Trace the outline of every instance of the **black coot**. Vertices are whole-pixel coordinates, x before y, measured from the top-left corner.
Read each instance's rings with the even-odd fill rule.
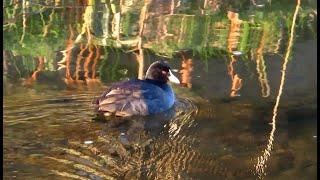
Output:
[[[145,80],[133,79],[126,81],[115,83],[106,91],[100,96],[95,98],[92,103],[96,105],[95,109],[99,114],[103,114],[106,116],[114,115],[124,117],[124,116],[143,115],[151,115],[159,113],[167,110],[171,108],[175,101],[175,96],[173,90],[167,82],[171,81],[175,83],[180,83],[177,77],[173,75],[168,64],[162,61],[157,61],[150,65],[146,73]]]

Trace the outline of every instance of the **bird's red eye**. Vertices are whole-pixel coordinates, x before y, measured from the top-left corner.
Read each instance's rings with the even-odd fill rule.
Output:
[[[163,73],[164,75],[168,73],[166,71],[162,71],[162,75]]]

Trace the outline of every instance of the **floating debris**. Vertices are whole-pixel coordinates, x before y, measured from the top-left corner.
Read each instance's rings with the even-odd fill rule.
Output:
[[[257,4],[256,6],[257,8],[261,8],[265,6],[265,4]]]
[[[240,55],[244,54],[240,51],[233,51],[232,54],[237,56]]]
[[[90,141],[84,141],[84,144],[92,144],[94,142],[92,141],[88,140]]]

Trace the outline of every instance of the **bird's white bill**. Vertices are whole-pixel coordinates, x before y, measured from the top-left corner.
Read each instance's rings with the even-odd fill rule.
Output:
[[[172,74],[171,70],[169,70],[169,78],[168,76],[169,81],[173,82],[174,83],[180,84],[180,82],[178,78]]]

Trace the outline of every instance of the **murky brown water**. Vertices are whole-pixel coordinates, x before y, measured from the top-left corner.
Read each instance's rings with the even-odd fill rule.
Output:
[[[37,1],[31,2],[5,1],[4,47],[3,122],[4,179],[202,179],[317,179],[317,103],[317,63],[316,2],[310,1],[301,3],[280,1],[276,3],[257,1],[233,3],[220,1],[121,1],[123,5],[107,1]],[[95,120],[91,100],[113,82],[136,77],[142,78],[148,65],[158,59],[167,60],[183,84],[172,86],[177,96],[177,101],[172,110],[155,116],[133,117],[124,122]],[[294,9],[301,6],[299,13]],[[295,21],[294,31],[290,29]]]

